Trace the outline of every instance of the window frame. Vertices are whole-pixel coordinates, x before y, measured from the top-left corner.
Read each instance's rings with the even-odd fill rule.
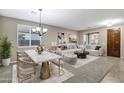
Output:
[[[19,30],[19,26],[21,25],[30,27],[31,28],[36,27],[38,26],[33,26],[21,24],[17,24],[17,48],[33,48],[39,46],[37,45],[31,45],[31,30],[30,28],[29,33],[22,33],[25,34],[29,34],[30,37],[29,42],[29,46],[19,46],[19,41],[18,43],[19,38],[20,37],[18,37],[20,33]],[[42,41],[40,36],[39,35],[40,45]]]

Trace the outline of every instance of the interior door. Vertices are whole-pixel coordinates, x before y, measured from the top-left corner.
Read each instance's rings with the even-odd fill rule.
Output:
[[[120,28],[118,29],[108,29],[107,32],[107,56],[120,57],[120,30],[121,32]]]

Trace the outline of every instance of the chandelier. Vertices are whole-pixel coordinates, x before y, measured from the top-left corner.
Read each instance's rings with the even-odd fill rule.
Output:
[[[47,31],[49,29],[45,28],[44,28],[43,24],[41,22],[41,15],[42,9],[39,9],[39,16],[40,22],[39,20],[40,24],[39,22],[39,27],[34,28],[33,27],[32,32],[34,32],[38,34],[40,35],[38,36],[43,36]]]

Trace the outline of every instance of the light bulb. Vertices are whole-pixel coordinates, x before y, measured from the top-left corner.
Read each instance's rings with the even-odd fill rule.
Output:
[[[43,33],[45,33],[49,30],[47,28],[43,28]]]
[[[32,32],[36,32],[36,28],[35,30],[33,27]]]
[[[41,28],[39,27],[36,28],[37,31],[41,31]]]

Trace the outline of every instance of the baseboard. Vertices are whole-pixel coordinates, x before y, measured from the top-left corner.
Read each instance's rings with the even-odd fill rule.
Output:
[[[11,61],[10,64],[14,64],[18,61]]]
[[[121,58],[124,59],[123,55]]]
[[[17,61],[12,61],[11,60],[10,65],[12,64],[16,64]],[[1,66],[3,66],[1,62],[0,65]]]

